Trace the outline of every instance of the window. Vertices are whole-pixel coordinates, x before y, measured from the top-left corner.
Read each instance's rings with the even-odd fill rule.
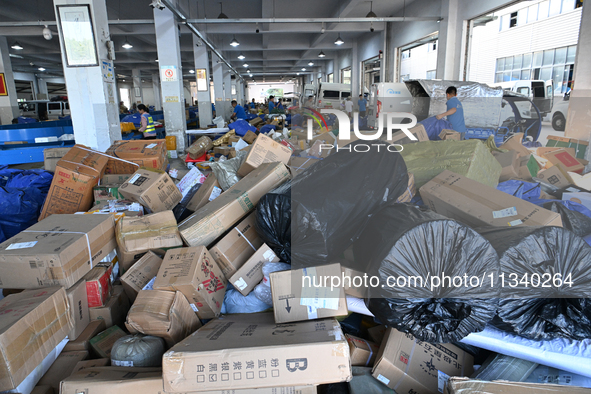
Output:
[[[566,62],[569,63],[574,63],[576,56],[576,45],[572,45],[574,46],[569,46],[567,50],[567,57]]]
[[[505,66],[505,58],[499,58],[498,60],[497,58],[496,70],[499,71],[503,71]]]
[[[540,74],[538,79],[546,81],[546,80],[550,80],[552,77],[552,67],[545,67],[540,70]]]
[[[517,12],[517,26],[522,26],[526,24],[527,22],[528,9],[526,8],[522,9]]]
[[[341,98],[345,99],[351,96],[351,92],[343,92],[345,91],[341,92]]]
[[[553,50],[548,50],[544,51],[543,55],[543,59],[542,66],[546,66],[551,65],[553,64],[554,56],[554,50],[552,49]]]
[[[426,79],[435,79],[436,77],[436,70],[430,70],[426,72]]]
[[[503,74],[501,73],[497,73],[495,76],[495,82],[497,83],[499,82],[503,82]]]
[[[563,0],[562,2],[562,6],[561,13],[565,13],[574,10],[576,7],[576,0]]]
[[[553,68],[553,74],[552,78],[553,80],[554,90],[558,91],[562,91],[562,87],[564,82],[563,79],[564,70],[564,66],[557,66]]]
[[[530,91],[529,87],[526,87],[525,86],[517,88],[517,93],[523,94],[524,95],[529,96]]]
[[[529,80],[530,78],[530,70],[522,70],[520,79],[523,80]]]
[[[523,55],[523,59],[522,66],[524,68],[530,68],[531,66],[532,54],[530,53],[528,53]]]
[[[554,64],[562,64],[566,63],[567,49],[567,47],[562,47],[564,48],[557,48],[555,51],[555,55]]]
[[[519,80],[520,78],[520,71],[513,71],[511,75],[511,79],[512,81]]]
[[[533,55],[533,67],[540,67],[542,64],[543,52],[539,51],[540,52],[535,52]]]
[[[406,50],[402,52],[401,57],[402,59],[406,59],[410,58],[410,49],[408,50]]]
[[[437,41],[433,41],[433,42],[426,44],[427,48],[427,52],[432,52],[436,51],[437,47]]]
[[[549,16],[552,16],[557,15],[560,13],[561,9],[561,4],[562,0],[550,0],[549,5]]]
[[[70,109],[69,104],[69,102],[66,102],[65,105],[65,109],[68,110]]]
[[[508,71],[512,70],[513,60],[513,58],[511,57],[509,57],[505,59],[505,70]]]
[[[510,25],[510,14],[505,15],[501,16],[500,21],[500,26],[499,30],[501,31],[509,29]]]
[[[509,27],[511,28],[517,26],[518,17],[518,13],[516,12],[514,12],[510,14],[510,18]]]
[[[538,4],[531,5],[533,6],[528,7],[528,11],[527,22],[529,23],[534,22],[537,20],[538,8]]]
[[[513,70],[520,70],[522,67],[522,55],[517,55],[513,57]]]
[[[332,73],[327,75],[327,79],[328,83],[333,83],[334,81],[334,74]]]
[[[59,103],[49,103],[47,108],[52,111],[57,110],[61,110],[61,104]]]
[[[341,82],[344,84],[351,84],[351,69],[350,67],[341,70]]]
[[[326,99],[331,99],[331,98],[335,99],[339,99],[339,91],[331,90],[324,90],[323,93],[323,97]]]
[[[538,15],[538,20],[541,20],[548,17],[549,7],[549,1],[547,0],[540,3],[539,2]]]

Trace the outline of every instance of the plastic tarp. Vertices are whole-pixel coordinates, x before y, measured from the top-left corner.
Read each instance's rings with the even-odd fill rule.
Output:
[[[497,254],[488,241],[467,226],[438,214],[407,204],[391,204],[373,215],[360,238],[356,241],[353,248],[355,261],[365,261],[368,267],[360,271],[379,278],[379,284],[369,287],[368,308],[381,323],[392,326],[427,342],[444,343],[458,341],[470,333],[482,330],[495,315],[497,307],[498,287],[491,287],[490,276],[496,276],[500,268]],[[470,286],[432,285],[437,283],[430,279],[434,275],[453,277],[476,276],[481,278],[480,286]]]
[[[525,200],[535,200],[540,199],[541,193],[541,185],[538,183],[527,182],[518,180],[510,180],[499,183],[497,186],[497,189],[506,193]]]
[[[243,136],[249,131],[255,132],[256,134],[257,128],[249,124],[250,123],[243,119],[238,119],[238,120],[228,125],[229,129],[233,129],[235,130],[235,134],[242,137]]]
[[[587,267],[591,257],[591,248],[582,238],[563,228],[550,226],[523,226],[502,228],[478,228],[478,232],[492,244],[500,258],[501,271],[505,279],[504,288],[499,303],[498,318],[492,323],[502,329],[530,339],[551,339],[559,337],[575,339],[591,338],[591,299],[586,298],[590,295],[591,283],[591,270]]]
[[[265,134],[269,133],[269,132],[277,130],[275,125],[268,124],[264,124],[260,129],[260,133]]]
[[[211,169],[215,175],[223,191],[226,191],[239,181],[241,177],[237,175],[237,172],[246,158],[247,152],[243,150],[237,151],[236,157],[228,160],[215,162],[210,164]]]
[[[351,245],[360,234],[372,214],[382,207],[397,200],[406,190],[408,183],[408,172],[403,159],[398,153],[386,151],[387,143],[372,141],[372,145],[379,144],[380,148],[372,146],[370,151],[362,153],[355,152],[355,147],[364,141],[356,141],[349,144],[350,150],[340,150],[305,170],[292,180],[291,194],[292,216],[292,238],[291,261],[297,268],[321,265],[326,264],[339,257],[344,250]],[[374,176],[368,176],[373,171],[380,171]]]
[[[19,116],[17,119],[18,124],[23,124],[34,123],[38,122],[38,120],[33,118]]]
[[[451,123],[444,119],[438,119],[434,116],[426,119],[420,122],[424,126],[430,141],[440,141],[441,139],[439,135],[443,129],[453,129]]]
[[[477,140],[457,141],[449,140],[434,142],[430,141],[406,144],[400,154],[404,159],[409,172],[413,173],[415,180],[415,185],[417,190],[422,186],[445,170],[449,170],[453,172],[492,187],[496,187],[502,170],[500,163],[493,156],[483,143]]]
[[[132,114],[125,116],[122,120],[121,118],[121,122],[128,122],[133,123],[138,129],[141,125],[141,115],[138,113],[134,113],[136,114]]]

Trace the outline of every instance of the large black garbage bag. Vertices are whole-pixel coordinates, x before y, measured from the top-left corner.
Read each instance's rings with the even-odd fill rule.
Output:
[[[500,328],[530,339],[541,340],[560,338],[582,339],[591,337],[591,300],[587,299],[591,293],[591,247],[582,239],[569,230],[559,227],[521,226],[523,227],[483,228],[476,229],[499,253],[503,283],[499,282],[499,286],[503,287],[499,303],[498,318],[490,323]]]
[[[291,201],[290,194],[282,194],[268,193],[261,198],[257,206],[255,227],[258,234],[263,240],[274,252],[279,257],[282,262],[291,263]]]
[[[552,201],[543,204],[542,207],[544,208],[560,214],[562,220],[563,228],[571,231],[581,237],[591,234],[591,219],[582,213],[568,208],[570,201]]]
[[[305,170],[292,181],[291,197],[292,217],[292,265],[295,269],[326,264],[335,259],[356,240],[372,214],[383,206],[393,202],[407,190],[408,176],[406,166],[400,154],[386,148],[390,145],[380,141],[355,141],[346,146],[352,150],[340,150]],[[363,152],[367,147],[372,148],[367,152]]]
[[[495,280],[500,268],[497,254],[489,243],[471,228],[436,213],[407,204],[394,204],[384,208],[373,215],[360,238],[354,244],[355,261],[368,262],[364,270],[362,266],[357,269],[379,279],[379,283],[371,284],[367,304],[370,311],[383,323],[409,333],[422,340],[437,343],[458,341],[470,333],[480,331],[496,314],[499,289],[491,284],[491,279]],[[447,281],[444,287],[436,278],[442,280],[446,277],[461,278],[461,282],[455,280],[456,286]]]

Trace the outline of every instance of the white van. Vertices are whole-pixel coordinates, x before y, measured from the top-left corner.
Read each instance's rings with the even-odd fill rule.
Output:
[[[551,80],[546,81],[540,80],[518,80],[514,81],[504,82],[489,85],[493,86],[497,86],[501,87],[505,90],[507,90],[522,94],[531,99],[538,109],[542,117],[544,117],[551,112],[553,104],[553,81]]]
[[[366,115],[368,122],[368,126],[374,129],[378,127],[378,118],[381,112],[403,112],[412,113],[413,98],[405,83],[376,83],[371,85]]]
[[[59,118],[70,114],[69,102],[65,101],[34,100],[36,101],[31,101],[19,102],[19,108],[20,116],[35,118],[41,121],[48,120],[58,120]]]
[[[316,100],[316,107],[320,109],[323,108],[328,108],[344,110],[344,101],[351,96],[351,84],[327,83],[320,83]]]
[[[316,85],[312,84],[305,84],[304,87],[304,91],[303,95],[304,101],[307,100],[309,96],[315,97],[317,93]]]

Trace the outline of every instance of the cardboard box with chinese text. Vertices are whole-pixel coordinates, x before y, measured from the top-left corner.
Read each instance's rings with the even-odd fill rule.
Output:
[[[244,177],[264,163],[272,163],[281,162],[286,166],[293,152],[287,147],[267,136],[261,133],[254,142],[246,158],[237,173],[240,176]]]
[[[113,326],[103,331],[91,339],[89,343],[93,351],[101,358],[110,358],[111,350],[115,342],[120,338],[126,335],[126,334],[122,329],[117,326]]]
[[[76,340],[81,334],[90,322],[89,311],[86,287],[86,283],[84,279],[80,279],[76,284],[66,291],[66,296],[67,294],[73,324],[73,328],[68,335],[70,341]]]
[[[111,279],[112,267],[108,265],[101,265],[96,266],[82,278],[86,281],[86,286],[88,305],[90,308],[104,306],[108,299],[111,291]]]
[[[105,171],[106,174],[132,174],[142,167],[160,170],[166,170],[168,165],[167,152],[165,140],[120,140],[115,142],[107,149],[106,154],[124,160],[119,160],[109,159]]]
[[[133,302],[140,290],[142,290],[157,274],[162,262],[162,258],[150,251],[149,251],[127,270],[120,280],[130,301]]]
[[[229,279],[229,281],[242,295],[246,296],[260,283],[264,276],[262,269],[263,264],[267,262],[279,262],[280,260],[273,251],[265,244],[263,244]]]
[[[351,366],[364,366],[373,367],[377,354],[379,350],[379,346],[374,343],[361,338],[346,334],[345,336],[348,342],[350,348]]]
[[[153,213],[171,210],[180,202],[183,196],[181,192],[174,183],[167,173],[153,170],[140,169],[118,189],[120,194],[124,197],[138,202],[148,209]]]

